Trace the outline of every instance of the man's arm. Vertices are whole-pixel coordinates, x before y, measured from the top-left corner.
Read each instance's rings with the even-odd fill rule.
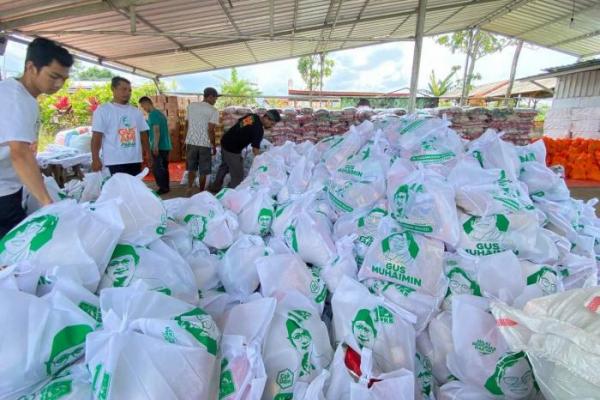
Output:
[[[29,191],[38,201],[43,206],[53,203],[47,190],[36,160],[34,154],[30,148],[30,144],[26,142],[14,141],[10,141],[8,144],[10,151],[11,160],[13,167],[21,181]]]
[[[146,130],[141,132],[140,133],[142,148],[142,153],[144,160],[146,164],[149,168],[152,166],[152,160],[149,141],[149,131]]]
[[[215,132],[216,128],[216,124],[212,123],[208,123],[208,134],[212,149],[212,155],[216,155],[216,134]]]
[[[102,146],[103,134],[99,132],[93,132],[91,144],[92,158],[92,171],[95,172],[101,171],[103,166],[100,157],[100,150]]]

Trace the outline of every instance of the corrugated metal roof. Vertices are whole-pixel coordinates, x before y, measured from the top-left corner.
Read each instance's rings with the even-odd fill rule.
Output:
[[[10,34],[29,37],[43,35],[95,58],[147,76],[168,76],[295,57],[320,51],[345,49],[396,40],[412,40],[415,30],[418,0],[133,0],[53,0],[45,1],[23,0],[0,0],[0,29]],[[477,26],[485,30],[523,39],[529,42],[579,56],[592,56],[600,53],[600,0],[428,0],[425,34],[433,35]],[[135,34],[131,32],[131,15],[135,15]]]
[[[543,79],[537,79],[533,82],[528,80],[518,80],[514,82],[511,92],[512,97],[521,95],[527,97],[527,96],[542,97],[543,92],[549,92],[544,97],[552,97],[552,91],[556,86],[556,78],[547,78]],[[509,80],[501,80],[503,81],[494,82],[478,86],[472,89],[469,94],[469,98],[483,98],[485,99],[500,98],[505,96]],[[444,94],[441,98],[456,99],[461,98],[461,88]]]

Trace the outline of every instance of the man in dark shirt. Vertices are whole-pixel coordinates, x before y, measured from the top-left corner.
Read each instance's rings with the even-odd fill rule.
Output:
[[[242,150],[251,145],[255,156],[259,154],[260,144],[264,135],[264,128],[269,129],[274,125],[281,120],[280,114],[277,110],[273,109],[268,111],[262,116],[255,114],[249,114],[241,118],[225,133],[221,139],[221,154],[222,160],[215,179],[211,187],[211,192],[218,192],[222,187],[225,176],[229,173],[231,177],[228,187],[233,188],[237,187],[243,179],[243,160],[241,154]]]

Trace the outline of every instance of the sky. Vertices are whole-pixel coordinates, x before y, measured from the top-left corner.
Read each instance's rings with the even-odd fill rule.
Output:
[[[412,66],[413,42],[396,42],[330,53],[335,63],[332,76],[324,82],[324,90],[389,92],[405,89],[409,86]],[[288,81],[292,80],[294,89],[303,89],[303,82],[297,70],[297,58],[237,68],[240,76],[256,84],[264,95],[287,95]],[[446,76],[454,65],[463,65],[465,60],[464,54],[458,53],[454,54],[447,48],[436,44],[433,38],[425,38],[419,76],[419,88],[425,90],[430,72],[434,70],[438,78]],[[517,78],[538,74],[546,68],[575,63],[577,58],[559,52],[543,48],[525,45],[522,50],[516,74]],[[483,84],[508,79],[515,47],[510,45],[501,52],[484,57],[477,61],[474,72],[481,74],[482,78],[477,84]],[[225,69],[162,79],[168,84],[176,83],[177,91],[199,93],[206,85],[218,88],[223,80],[229,77],[231,70]],[[10,41],[5,55],[0,61],[0,66],[11,74],[15,74],[21,71],[25,54],[25,46]],[[127,77],[132,78],[134,83],[145,81],[140,78],[122,74]]]

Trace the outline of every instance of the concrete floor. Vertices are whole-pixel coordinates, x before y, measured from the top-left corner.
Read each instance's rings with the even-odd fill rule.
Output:
[[[595,197],[600,199],[600,185],[598,186],[579,186],[570,188],[572,196],[577,199],[581,199],[586,201]],[[184,197],[186,187],[177,183],[171,183],[171,192],[160,197],[164,199],[168,199],[178,197]],[[600,215],[600,203],[596,207],[596,211],[597,215]],[[154,184],[148,184],[152,189],[156,189],[155,188]]]

